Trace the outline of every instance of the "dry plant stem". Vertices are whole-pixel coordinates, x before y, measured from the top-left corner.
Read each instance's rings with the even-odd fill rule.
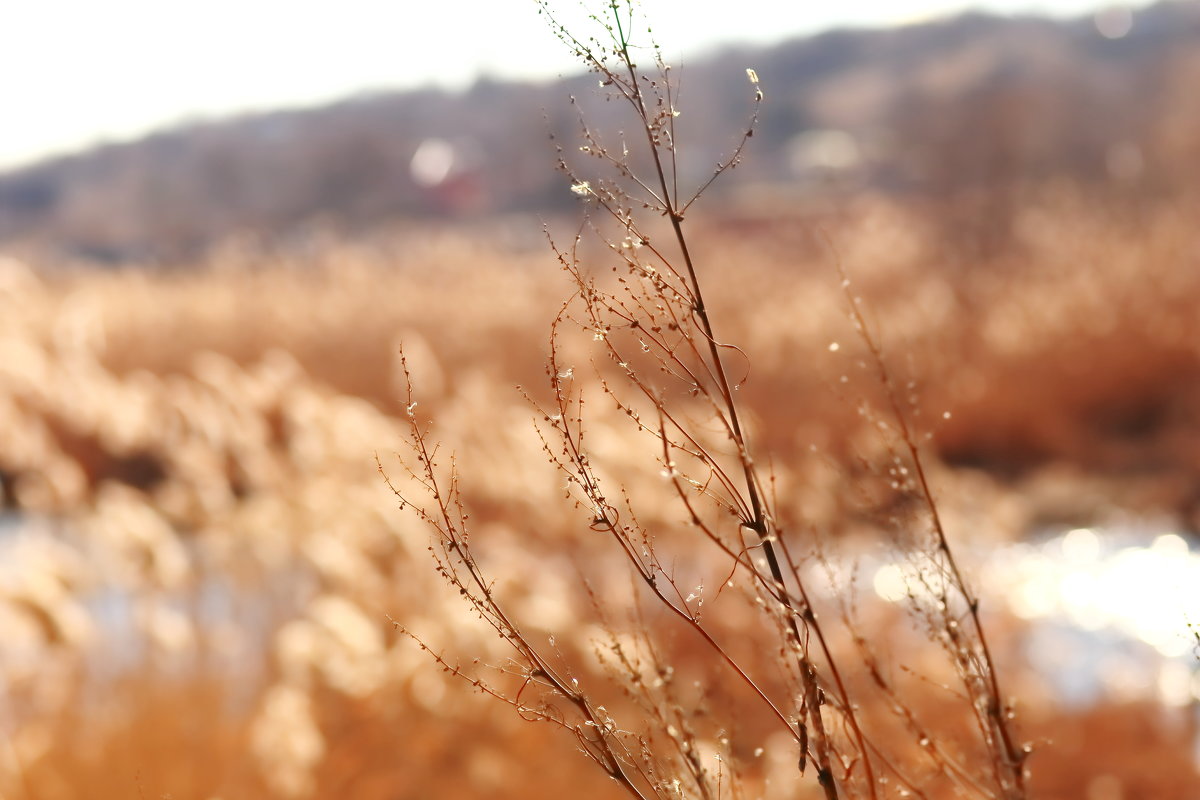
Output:
[[[801,647],[802,639],[795,611],[789,598],[783,572],[773,544],[774,538],[760,493],[754,465],[740,421],[737,407],[703,295],[700,283],[683,228],[683,214],[675,205],[676,199],[669,186],[659,147],[649,122],[650,116],[646,106],[619,14],[613,13],[620,45],[620,57],[628,72],[630,90],[647,139],[661,193],[661,200],[672,227],[687,273],[694,299],[693,309],[708,344],[712,366],[728,415],[734,441],[742,467],[751,508],[751,519],[742,521],[744,525],[758,534],[775,584],[775,594],[788,610],[788,623],[799,655],[807,705],[813,728],[819,781],[828,800],[837,800],[838,792],[833,775],[827,732],[821,714],[820,690],[817,684],[816,669]],[[872,798],[875,793],[869,758],[863,757]],[[810,606],[805,605],[806,623],[813,625],[816,621]],[[858,726],[853,724],[860,748],[865,749]],[[853,720],[852,710],[847,705],[847,712]],[[673,140],[669,151],[674,152]]]
[[[597,515],[593,521],[594,528],[606,532],[616,541],[641,579],[667,608],[701,636],[705,642],[759,698],[798,741],[803,740],[788,718],[769,696],[708,631],[688,608],[670,597],[658,577],[664,572],[656,562],[646,563],[640,555],[628,531],[618,520],[616,511],[606,499],[590,468],[581,444],[581,429],[571,430],[569,400],[556,378],[555,383],[558,406],[558,419],[552,424],[560,433],[575,480],[596,509]],[[551,373],[558,375],[558,365],[552,348]],[[582,419],[577,413],[576,420]]]
[[[699,527],[708,539],[724,552],[738,566],[744,566],[756,580],[772,595],[782,594],[786,599],[786,607],[790,609],[798,606],[806,610],[803,614],[807,630],[811,631],[816,637],[833,679],[832,690],[841,702],[841,707],[848,720],[865,761],[871,753],[904,784],[907,789],[918,798],[925,798],[917,782],[905,776],[899,768],[890,762],[880,748],[869,741],[858,726],[844,680],[830,649],[822,627],[818,625],[810,610],[811,606],[807,591],[802,581],[797,581],[799,597],[791,598],[786,592],[778,592],[763,575],[748,562],[746,549],[737,552],[728,547],[708,526],[699,515],[678,477],[672,475],[671,480],[679,500],[691,516],[693,523]],[[794,561],[784,538],[780,537],[778,541],[791,574],[799,575],[799,565]],[[664,449],[664,462],[670,462],[669,444],[664,424],[660,423],[660,435]],[[802,735],[797,738],[802,748],[806,748],[806,738]],[[875,796],[874,785],[870,793]]]
[[[992,796],[992,792],[981,784],[976,778],[933,737],[929,735],[912,710],[902,702],[895,689],[882,673],[874,655],[865,639],[856,633],[854,637],[855,644],[872,680],[918,742],[928,742],[926,750],[940,767],[965,790],[984,797]]]
[[[549,15],[558,35],[632,107],[646,144],[653,176],[645,180],[634,172],[628,146],[610,151],[581,117],[585,153],[600,158],[611,171],[593,184],[576,176],[559,146],[559,164],[578,194],[590,197],[622,229],[623,244],[592,228],[642,281],[611,294],[584,274],[577,251],[583,227],[569,252],[553,249],[578,289],[551,324],[549,371],[554,406],[538,433],[551,463],[566,475],[569,495],[591,511],[591,529],[611,536],[637,577],[672,615],[692,629],[799,744],[801,774],[811,758],[825,800],[878,797],[876,766],[920,798],[926,796],[885,749],[867,739],[831,645],[813,607],[800,564],[788,549],[751,450],[722,351],[732,347],[718,340],[683,224],[685,212],[715,178],[734,165],[754,129],[753,121],[734,152],[687,202],[680,202],[671,77],[655,46],[660,81],[639,75],[627,31],[632,24],[632,4],[609,0],[603,24],[612,44],[583,44]],[[697,530],[731,560],[731,576],[741,566],[752,576],[752,593],[781,639],[778,664],[798,708],[785,711],[700,620],[701,600],[693,607],[656,551],[654,535],[639,522],[627,493],[620,509],[606,498],[585,443],[584,396],[572,383],[573,368],[560,369],[559,327],[564,320],[590,331],[658,415],[657,429],[641,421],[639,404],[619,397],[602,376],[601,387],[641,430],[659,439],[669,482]],[[439,571],[518,654],[521,688],[513,699],[435,656],[439,664],[479,689],[513,705],[523,718],[551,721],[574,733],[585,753],[635,797],[664,796],[652,733],[629,750],[629,733],[616,730],[611,715],[591,702],[556,662],[534,646],[502,609],[470,552],[454,467],[448,489],[440,487],[424,432],[413,418],[410,439],[421,468],[411,474],[437,506],[417,513],[440,533],[440,550],[431,547]],[[904,718],[931,763],[961,790],[994,799],[1024,800],[1022,759],[1012,742],[991,657],[978,615],[978,601],[967,587],[949,547],[915,442],[877,343],[868,330],[856,298],[850,297],[853,317],[877,368],[936,531],[937,543],[927,554],[938,567],[939,596],[967,604],[974,624],[966,639],[944,604],[941,618],[947,649],[964,684],[987,748],[1000,794],[984,787],[938,744],[929,748],[925,728],[910,714]],[[610,339],[609,332],[625,328],[663,374],[706,403],[718,433],[699,428],[654,383],[640,376],[640,357],[623,358],[625,333]],[[714,778],[677,739],[669,762],[705,799],[720,795],[726,779],[722,764]],[[674,243],[669,257],[658,242],[651,244],[635,207],[669,219]],[[532,685],[567,701],[576,711],[522,703],[521,696]],[[672,712],[659,713],[654,694],[645,693],[658,725],[671,728]],[[681,456],[700,470],[694,477],[676,472],[673,456]],[[638,684],[639,669],[614,650],[633,687]],[[734,535],[709,514],[730,513],[738,522]],[[885,698],[896,694],[876,668],[873,675]],[[714,505],[702,514],[693,491]],[[586,312],[577,319],[570,310],[577,298]],[[735,452],[725,453],[719,437],[726,435]],[[750,70],[756,93],[755,118],[762,95]],[[642,246],[654,257],[633,255]],[[761,547],[762,561],[749,553]]]
[[[995,776],[1003,796],[1009,800],[1022,800],[1027,797],[1024,766],[1027,752],[1016,745],[1009,724],[996,670],[979,612],[980,602],[965,579],[951,548],[924,467],[924,462],[884,358],[882,347],[869,328],[859,300],[850,289],[850,282],[836,249],[826,235],[826,243],[830,248],[856,328],[869,353],[916,475],[921,499],[930,517],[939,554],[944,558],[951,584],[961,596],[967,608],[979,646],[977,669],[986,686],[984,718],[981,726],[987,742],[993,747],[997,739],[1000,746],[1000,759],[994,759]],[[971,706],[978,713],[976,703]]]
[[[667,738],[680,761],[684,765],[702,796],[702,800],[714,800],[695,748],[689,746],[682,737],[670,735],[672,726],[677,723],[679,728],[684,728],[682,712],[677,702],[671,701],[666,705],[675,712],[675,722],[670,721],[663,711],[663,704],[653,702],[643,681],[640,668],[631,661],[626,651],[614,634],[608,648],[615,656],[630,685],[642,690],[643,694],[627,691],[647,717],[654,719]],[[638,623],[634,634],[645,649],[659,676],[666,674],[664,663],[648,633],[647,623],[642,614],[642,607],[638,604],[634,606]],[[589,585],[584,583],[593,607],[605,628],[610,631],[616,630],[608,620],[603,607]],[[606,658],[597,647],[597,655],[602,664]],[[670,688],[664,688],[663,693],[669,696]],[[670,686],[664,682],[663,687]],[[720,798],[719,790],[716,797]]]
[[[824,700],[816,667],[804,647],[800,621],[809,629],[818,627],[815,615],[808,606],[799,614],[786,587],[786,579],[773,543],[776,538],[745,436],[718,344],[683,227],[684,209],[699,196],[718,175],[735,164],[754,127],[750,125],[730,160],[718,165],[716,172],[682,208],[678,200],[675,140],[673,133],[674,108],[669,109],[666,145],[661,142],[660,116],[653,116],[648,108],[619,10],[621,6],[615,0],[609,4],[613,25],[605,25],[617,47],[614,52],[628,76],[620,78],[585,44],[550,17],[559,35],[603,78],[602,85],[615,86],[633,107],[648,146],[659,191],[652,190],[632,172],[626,161],[612,157],[583,123],[584,138],[591,144],[584,150],[600,156],[622,175],[648,194],[659,211],[668,217],[685,266],[688,287],[685,295],[692,315],[707,342],[708,357],[701,356],[688,336],[684,336],[717,386],[724,412],[719,415],[737,449],[749,502],[741,517],[743,526],[757,533],[771,572],[768,592],[783,609],[793,653],[797,658],[803,686],[802,713],[798,733],[802,751],[807,751],[807,728],[802,717],[807,716],[813,731],[813,755],[818,767],[818,778],[828,800],[837,800],[838,790],[832,766],[831,745],[821,710]],[[839,676],[837,682],[845,720],[850,727],[863,763],[868,794],[876,797],[875,779],[864,736]],[[595,197],[603,208],[642,242],[646,244],[629,212],[618,206],[613,189],[591,190],[584,180],[575,185]],[[585,299],[593,298],[595,290],[562,259],[577,279]],[[664,345],[663,350],[691,378],[692,386],[701,387],[700,381]],[[681,277],[657,249],[653,249],[673,275]],[[664,147],[671,158],[670,179],[663,158]],[[740,504],[740,492],[728,483],[732,498]],[[756,105],[762,98],[755,75],[750,76],[756,87]],[[665,90],[670,98],[670,81],[662,67]],[[715,460],[704,455],[720,478]],[[560,166],[574,177],[569,167],[560,158]],[[662,402],[654,398],[654,405],[663,413]],[[807,753],[802,752],[801,769]]]
[[[641,430],[655,433],[663,446],[663,465],[672,463],[671,448],[675,447],[698,458],[713,469],[715,478],[728,490],[736,492],[730,480],[716,464],[714,456],[688,432],[685,426],[673,416],[650,387],[640,382],[635,382],[636,387],[654,404],[659,416],[659,428],[654,431],[638,419],[637,424]],[[762,574],[747,559],[747,546],[738,551],[729,547],[715,531],[703,520],[677,474],[668,471],[677,498],[688,512],[693,524],[697,526],[705,536],[737,565],[745,567],[754,579],[772,596],[778,599],[780,594],[787,594],[788,590],[782,589],[777,581]],[[803,614],[804,618],[818,638],[834,679],[838,696],[848,708],[850,703],[841,673],[832,657],[822,629],[809,614]],[[798,598],[784,597],[787,607],[811,608],[806,589],[800,581]],[[799,575],[799,568],[788,551],[785,538],[777,538],[792,575]],[[667,421],[686,441],[686,447],[672,442],[667,430]],[[571,261],[563,257],[563,262],[581,286],[585,285],[582,276],[571,268]],[[693,384],[698,380],[684,364],[676,362],[675,366],[679,367]],[[620,359],[619,352],[609,342],[607,346],[615,361]],[[634,416],[629,407],[614,398],[619,408]],[[718,498],[705,492],[709,498],[719,502]],[[655,342],[661,349],[668,350],[665,345]],[[731,511],[742,512],[730,506],[724,506]],[[745,509],[744,504],[738,502],[739,509]],[[593,316],[593,320],[598,326],[600,321]],[[624,318],[628,321],[634,319],[631,315]],[[734,500],[741,500],[735,493]]]
[[[558,722],[576,735],[584,752],[635,798],[649,800],[628,770],[633,760],[588,698],[536,648],[504,610],[473,556],[465,526],[467,516],[462,507],[456,472],[451,468],[450,488],[442,490],[436,471],[436,447],[430,449],[424,432],[412,411],[415,406],[410,372],[402,351],[401,364],[405,378],[410,419],[410,445],[420,465],[420,475],[409,469],[409,475],[420,484],[432,499],[436,507],[432,512],[412,503],[391,481],[380,466],[385,482],[404,507],[410,507],[439,533],[443,555],[433,554],[439,571],[496,631],[526,662],[526,685],[534,680],[574,705],[584,721],[584,725],[571,725],[541,711],[520,705],[519,697],[511,699],[476,678],[471,678],[435,653],[433,658],[446,670],[470,683],[476,688],[517,707],[523,718]],[[639,770],[641,779],[652,784],[650,778]],[[468,577],[465,581],[458,568],[464,569]],[[421,640],[416,639],[423,649],[428,649]]]

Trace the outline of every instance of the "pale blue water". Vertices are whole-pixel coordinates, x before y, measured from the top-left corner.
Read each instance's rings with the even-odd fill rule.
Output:
[[[1200,648],[1188,622],[1200,624],[1200,542],[1175,533],[1130,527],[1125,529],[1049,531],[1032,541],[989,552],[974,580],[988,607],[1001,606],[1029,623],[1022,639],[1021,661],[1031,665],[1067,704],[1083,706],[1107,697],[1153,697],[1175,707],[1200,702]],[[251,590],[234,582],[218,568],[203,569],[203,552],[190,553],[202,578],[189,588],[171,592],[157,591],[152,599],[180,613],[204,631],[234,631],[240,639],[234,646],[204,656],[249,679],[261,674],[269,647],[268,637],[280,620],[296,612],[290,607],[312,579],[300,567]],[[102,574],[80,598],[92,625],[90,670],[100,682],[155,658],[138,618],[140,598]],[[54,541],[88,560],[87,544],[66,535],[60,524],[0,513],[0,588],[22,578],[22,551],[35,539]],[[874,577],[874,589],[885,599],[900,601],[903,576],[894,566],[865,566]],[[175,657],[174,668],[186,670],[196,654],[189,650]],[[0,643],[0,658],[24,657],[9,644]],[[160,665],[172,668],[170,659]]]

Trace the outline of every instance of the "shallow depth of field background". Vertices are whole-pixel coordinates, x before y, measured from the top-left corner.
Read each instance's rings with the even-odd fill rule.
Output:
[[[618,796],[571,743],[447,677],[390,623],[397,620],[454,659],[502,663],[505,652],[439,582],[425,551],[429,533],[393,499],[378,469],[397,474],[407,420],[398,352],[403,342],[423,412],[458,459],[481,557],[516,614],[581,656],[583,677],[596,626],[577,577],[594,538],[542,454],[522,388],[543,398],[548,326],[569,290],[542,236],[572,237],[582,209],[554,168],[544,126],[572,132],[567,96],[592,80],[528,87],[480,83],[459,97],[435,91],[205,125],[0,174],[0,797],[363,798]],[[1200,16],[1191,2],[1051,23],[971,17],[888,33],[844,33],[771,51],[727,51],[685,72],[681,124],[691,118],[698,176],[738,134],[749,102],[744,67],[755,65],[768,98],[746,162],[688,218],[719,332],[747,354],[742,393],[754,442],[769,455],[795,536],[855,539],[889,512],[876,477],[882,442],[859,402],[872,392],[836,268],[839,259],[882,337],[893,372],[909,389],[942,510],[996,628],[1006,689],[1018,698],[1020,732],[1034,745],[1032,793],[1047,800],[1186,800],[1200,787],[1200,660],[1189,624],[1200,622],[1200,258]],[[634,432],[598,395],[589,412],[595,452],[665,525],[679,515],[653,464],[632,459]],[[884,566],[888,553],[864,543],[855,582],[868,633],[907,646],[902,577]],[[763,779],[791,780],[793,757],[753,767]],[[570,352],[582,381],[591,373],[586,341]],[[604,251],[584,248],[584,261],[607,270]],[[599,103],[596,127],[620,127]],[[607,561],[587,565],[601,586]]]

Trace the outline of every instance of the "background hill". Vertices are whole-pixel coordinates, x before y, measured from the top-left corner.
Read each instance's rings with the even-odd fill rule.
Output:
[[[969,227],[973,247],[1002,248],[1013,207],[1028,188],[1063,181],[1083,184],[1098,196],[1144,201],[1185,190],[1200,177],[1200,5],[1178,2],[1070,21],[972,15],[891,30],[840,30],[764,48],[731,48],[680,64],[683,113],[707,123],[683,143],[698,178],[734,143],[751,106],[745,67],[754,66],[768,95],[750,158],[720,190],[777,209],[866,187],[940,205],[947,233]],[[551,212],[571,199],[553,164],[547,131],[570,134],[579,127],[566,95],[588,95],[592,77],[572,77],[539,85],[481,81],[462,93],[428,90],[358,96],[327,107],[280,111],[191,124],[0,174],[0,244],[47,244],[61,254],[108,262],[184,258],[229,235],[248,232],[274,240],[318,224],[358,233],[404,218],[472,219],[522,211]],[[597,127],[612,130],[617,105],[598,103],[587,109]]]

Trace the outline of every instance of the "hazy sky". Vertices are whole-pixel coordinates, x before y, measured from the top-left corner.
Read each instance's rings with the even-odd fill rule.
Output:
[[[573,70],[575,65],[538,16],[532,0],[173,0],[0,0],[0,168],[100,141],[125,138],[180,120],[252,109],[317,103],[367,89],[407,87],[430,83],[459,87],[483,73],[508,77],[551,76]],[[841,0],[831,3],[755,0],[644,0],[643,5],[670,59],[727,41],[771,42],[841,24],[881,25],[927,18],[969,5],[955,0]],[[1096,6],[1098,0],[986,0],[975,4],[1004,11],[1041,11],[1060,15],[1081,13]],[[555,3],[572,12],[574,0]]]

